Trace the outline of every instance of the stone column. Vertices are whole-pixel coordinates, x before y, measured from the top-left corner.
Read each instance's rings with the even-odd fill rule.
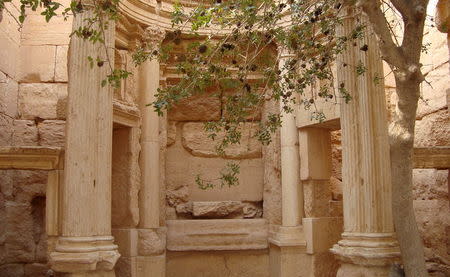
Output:
[[[342,176],[343,180],[344,222],[344,230],[341,240],[332,248],[332,252],[336,254],[342,263],[337,276],[347,277],[356,276],[389,276],[390,266],[400,255],[394,231],[391,203],[391,178],[387,124],[387,114],[383,79],[383,67],[375,36],[368,26],[363,39],[355,39],[356,45],[349,45],[347,49],[338,59],[338,81],[340,85],[345,87],[352,97],[351,102],[341,104],[341,116],[343,159]],[[347,35],[360,23],[370,26],[365,17],[357,10],[350,6],[344,8],[344,19],[340,35]],[[358,75],[355,66],[360,63],[366,68],[365,73]]]
[[[138,261],[137,276],[147,276],[148,272],[152,272],[152,276],[165,276],[165,230],[160,223],[160,144],[159,139],[160,125],[159,127],[160,118],[151,104],[156,100],[156,96],[160,81],[160,65],[158,59],[152,59],[144,62],[139,69],[139,83],[140,105],[142,117],[141,138],[141,155],[140,160],[142,181],[139,195],[140,209],[140,221],[138,235]],[[146,29],[144,37],[145,41],[151,48],[161,43],[165,35],[164,30],[160,29],[156,26],[151,26]]]
[[[280,112],[282,116],[282,126],[280,131],[281,159],[282,208],[282,226],[270,226],[270,260],[271,276],[297,276],[298,272],[302,270],[307,273],[308,267],[308,259],[305,254],[306,246],[303,229],[301,225],[303,214],[303,190],[300,182],[299,175],[300,168],[299,163],[298,138],[295,115],[295,112],[287,113],[283,110],[284,103],[280,100]],[[286,71],[285,65],[294,56],[281,49],[279,68],[282,72]],[[293,102],[288,104],[295,108]]]
[[[54,252],[50,254],[50,261],[52,268],[56,271],[69,273],[73,276],[114,276],[113,268],[119,256],[116,246],[111,235],[111,162],[112,140],[112,88],[108,85],[102,87],[101,83],[110,72],[110,65],[114,65],[113,47],[114,43],[114,22],[109,22],[108,28],[105,32],[105,45],[98,43],[94,44],[75,35],[71,39],[69,50],[69,58],[68,73],[69,73],[65,163],[64,182],[61,188],[61,233]],[[74,17],[73,30],[77,30],[86,24],[86,19],[93,17],[93,11],[86,6],[83,12]],[[88,56],[105,60],[104,65],[100,67],[95,64],[92,69],[88,60]]]

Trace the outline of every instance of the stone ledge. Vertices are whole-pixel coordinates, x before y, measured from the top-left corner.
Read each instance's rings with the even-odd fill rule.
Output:
[[[197,251],[220,250],[243,250],[266,249],[268,246],[268,225],[266,219],[218,219],[214,220],[167,220],[167,226],[168,230],[167,237],[167,249],[171,251]]]
[[[64,166],[64,151],[58,147],[52,147],[24,146],[20,147],[10,146],[5,147],[0,147],[0,169],[24,169],[47,170],[62,169]]]
[[[442,169],[446,169],[450,168],[450,147],[446,146],[438,147],[422,148],[414,148],[413,168],[421,168]]]

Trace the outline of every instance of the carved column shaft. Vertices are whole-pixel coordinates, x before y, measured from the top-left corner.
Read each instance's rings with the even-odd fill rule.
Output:
[[[111,162],[112,140],[112,89],[107,85],[102,87],[101,83],[111,71],[108,62],[114,65],[113,45],[114,41],[114,23],[110,22],[108,28],[105,32],[105,45],[98,43],[94,44],[75,35],[71,39],[69,48],[68,85],[68,106],[67,111],[65,167],[64,182],[61,189],[62,193],[61,222],[61,236],[58,241],[55,250],[50,259],[54,270],[65,272],[96,271],[112,270],[119,255],[113,242],[111,234]],[[86,24],[86,18],[93,18],[93,11],[86,7],[83,12],[74,17],[73,30],[77,30]],[[89,55],[94,61],[97,57],[105,61],[103,66],[99,67],[96,62],[92,69],[88,60]]]
[[[283,110],[284,103],[280,100],[280,112],[282,116],[282,125],[280,129],[281,153],[281,171],[282,193],[282,226],[291,227],[301,225],[303,214],[303,193],[300,181],[299,174],[300,167],[299,163],[298,134],[296,125],[295,112],[287,113]],[[282,71],[286,71],[285,66],[292,56],[287,53],[282,52],[279,64],[279,69]],[[292,108],[295,104],[289,103]]]
[[[349,264],[373,266],[358,273],[354,271],[348,273],[344,263],[337,276],[353,276],[350,274],[364,274],[356,276],[374,276],[375,272],[381,276],[387,276],[388,265],[400,255],[394,233],[391,203],[391,178],[388,135],[387,130],[387,114],[383,78],[383,69],[377,43],[369,23],[361,13],[355,14],[354,7],[345,7],[346,14],[341,31],[341,35],[347,35],[353,31],[358,24],[365,24],[367,28],[362,39],[355,40],[356,45],[349,44],[338,60],[338,78],[340,86],[344,86],[353,99],[349,103],[341,105],[341,114],[343,161],[344,232],[341,240],[332,250],[340,259]],[[356,72],[358,66],[367,70],[362,75]]]
[[[140,67],[139,91],[140,95],[140,102],[142,114],[141,153],[141,159],[142,183],[140,195],[140,228],[156,228],[160,227],[159,217],[160,211],[160,165],[159,122],[160,118],[152,105],[146,106],[155,102],[160,80],[160,65],[158,59],[151,59],[144,62]],[[146,37],[147,43],[153,45],[161,43],[164,36],[164,31],[150,28],[146,30]]]

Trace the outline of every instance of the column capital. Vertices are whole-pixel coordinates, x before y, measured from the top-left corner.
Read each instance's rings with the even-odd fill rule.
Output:
[[[166,33],[164,29],[159,26],[148,26],[144,31],[143,35],[142,37],[144,42],[151,44],[158,44],[162,42],[165,37],[165,35]]]

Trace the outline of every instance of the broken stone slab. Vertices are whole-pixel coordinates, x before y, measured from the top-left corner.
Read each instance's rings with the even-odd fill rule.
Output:
[[[243,213],[243,207],[242,202],[238,201],[209,201],[205,202],[193,202],[192,207],[192,212],[194,217],[208,218],[212,218],[241,217],[242,219]]]

